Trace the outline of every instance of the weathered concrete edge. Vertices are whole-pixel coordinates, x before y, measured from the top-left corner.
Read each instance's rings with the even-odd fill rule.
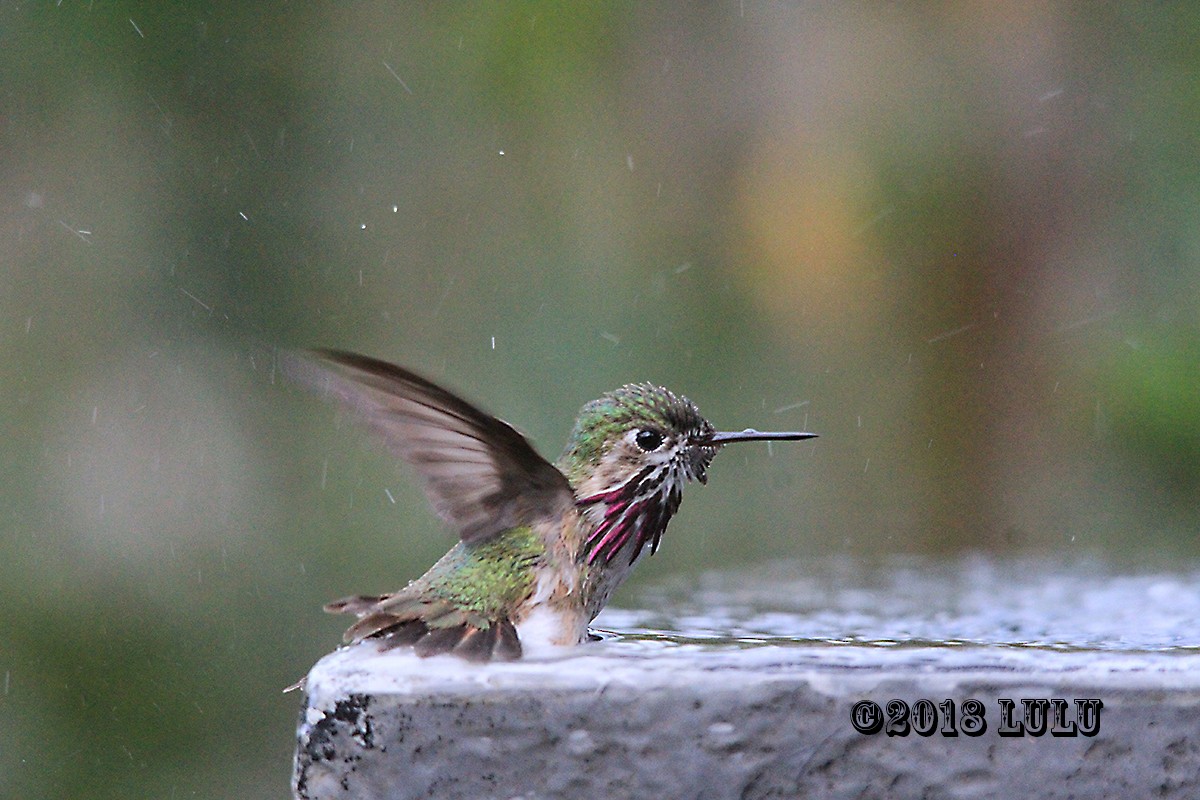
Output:
[[[620,788],[644,796],[749,797],[992,796],[997,792],[1051,796],[1138,796],[1154,788],[1162,797],[1194,797],[1188,775],[1200,775],[1200,748],[1194,723],[1200,703],[1200,671],[1194,658],[1158,654],[1029,652],[864,649],[773,647],[732,651],[628,646],[623,642],[547,660],[476,667],[448,659],[421,660],[402,652],[338,651],[315,666],[299,730],[294,789],[302,798],[501,797],[571,797]],[[852,729],[849,710],[855,700],[978,698],[990,704],[1001,697],[1101,697],[1108,709],[1102,737],[1003,741],[995,735],[995,707],[988,711],[992,730],[979,739],[865,736]]]
[[[532,687],[587,691],[623,684],[643,689],[675,686],[681,683],[726,685],[734,674],[738,682],[803,680],[815,690],[839,697],[888,679],[918,677],[928,686],[951,691],[960,682],[986,680],[1001,683],[1039,683],[1169,691],[1200,690],[1200,655],[1145,652],[1083,652],[993,648],[867,648],[851,645],[829,647],[781,646],[717,648],[616,641],[593,643],[563,650],[559,656],[477,666],[449,656],[421,659],[404,649],[380,650],[372,641],[340,649],[320,659],[309,673],[307,684],[311,706],[320,707],[327,692],[341,697],[348,691],[365,694],[419,694],[515,690]]]

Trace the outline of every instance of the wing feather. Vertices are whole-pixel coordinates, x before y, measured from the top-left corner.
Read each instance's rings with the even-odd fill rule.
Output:
[[[482,540],[508,529],[559,515],[575,501],[568,480],[536,451],[518,431],[423,377],[392,364],[349,352],[328,350],[309,353],[287,353],[281,358],[285,374],[305,386],[333,397],[357,413],[384,441],[392,452],[416,468],[434,510],[467,541]]]

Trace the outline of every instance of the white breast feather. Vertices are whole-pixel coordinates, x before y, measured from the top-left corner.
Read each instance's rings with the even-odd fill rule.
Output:
[[[515,625],[525,656],[535,656],[545,653],[552,648],[576,644],[586,634],[586,622],[579,631],[579,615],[567,613],[547,603],[557,585],[555,577],[548,572],[539,577],[538,583],[528,603],[531,608],[522,620]]]

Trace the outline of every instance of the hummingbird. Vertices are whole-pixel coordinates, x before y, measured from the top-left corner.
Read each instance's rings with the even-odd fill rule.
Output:
[[[324,610],[358,617],[343,635],[346,645],[376,638],[387,648],[409,645],[422,658],[448,652],[471,661],[510,660],[550,647],[572,645],[588,640],[588,627],[644,551],[656,552],[688,481],[706,483],[709,464],[720,449],[736,442],[809,439],[817,435],[805,432],[717,431],[688,398],[651,383],[627,384],[583,406],[558,463],[550,464],[516,429],[440,386],[404,368],[366,356],[343,351],[323,350],[284,355],[283,370],[299,383],[344,403],[381,437],[391,451],[415,470],[435,511],[460,536],[456,544],[424,574],[391,594],[350,596],[327,604]]]

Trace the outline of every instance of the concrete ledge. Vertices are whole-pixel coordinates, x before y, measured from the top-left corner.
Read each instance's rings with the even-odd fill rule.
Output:
[[[566,798],[601,797],[705,798],[780,798],[1200,797],[1200,661],[1190,654],[1142,652],[1071,652],[1013,647],[887,647],[856,644],[729,646],[684,645],[624,639],[584,645],[554,659],[474,666],[446,656],[422,661],[404,650],[381,653],[370,643],[332,653],[312,668],[299,729],[293,788],[297,798]],[[1065,699],[1073,721],[1078,699],[1097,699],[1103,702],[1094,736],[1002,735],[1001,698],[1015,701],[1014,723],[1023,723],[1021,700]],[[875,701],[882,712],[890,699],[953,701],[959,718],[929,735],[860,734],[851,723],[856,702]],[[969,736],[962,715],[967,699],[980,700],[987,727],[983,735]]]

